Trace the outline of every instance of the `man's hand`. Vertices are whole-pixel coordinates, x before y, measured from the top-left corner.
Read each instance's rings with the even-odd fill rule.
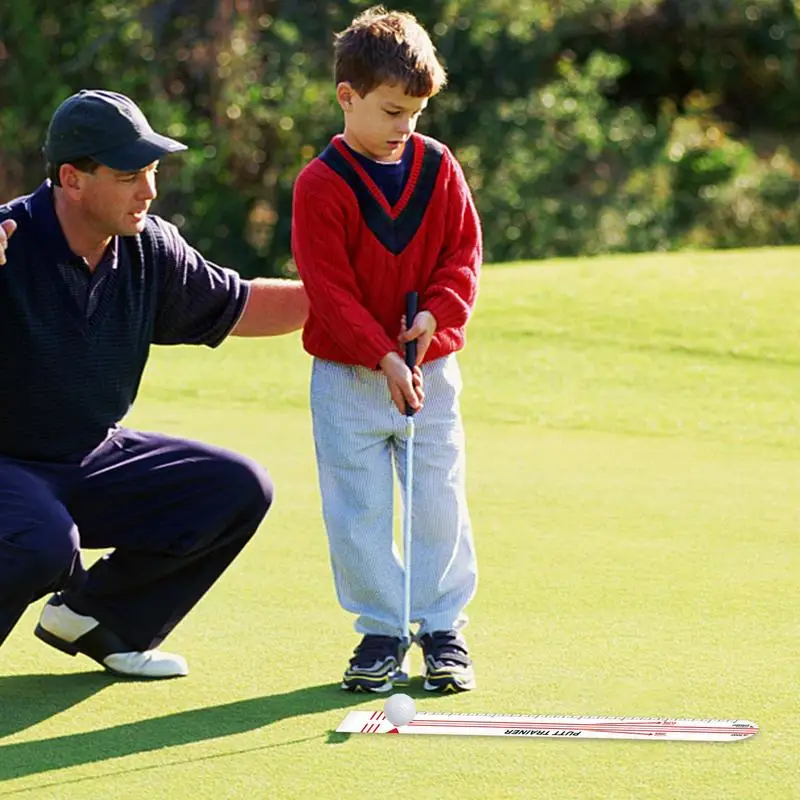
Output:
[[[412,371],[406,365],[402,357],[397,352],[389,352],[380,362],[380,367],[386,377],[392,399],[401,414],[406,414],[406,403],[416,411],[420,410],[424,401],[424,397],[422,373],[418,366]]]
[[[13,220],[5,220],[0,225],[0,265],[4,265],[6,262],[6,250],[8,246],[8,241],[13,234],[17,227],[17,223]]]
[[[413,321],[411,328],[406,329],[406,320],[403,318],[401,333],[399,337],[400,344],[404,344],[415,339],[417,340],[417,365],[421,364],[437,328],[437,322],[434,316],[429,312],[423,310],[416,315]]]

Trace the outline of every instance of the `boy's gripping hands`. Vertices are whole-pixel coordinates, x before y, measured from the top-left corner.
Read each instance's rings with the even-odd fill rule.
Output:
[[[424,310],[415,315],[412,325],[410,329],[406,329],[406,321],[405,316],[403,316],[401,333],[398,341],[402,344],[417,339],[417,350],[416,365],[421,364],[437,329],[437,322],[434,316],[428,311]]]
[[[424,400],[423,382],[421,368],[417,365],[412,371],[407,367],[403,358],[399,353],[393,351],[386,354],[381,360],[379,365],[386,378],[390,393],[393,401],[400,413],[405,414],[407,404],[416,411],[421,410]]]
[[[392,399],[400,412],[405,414],[407,403],[415,412],[420,410],[424,401],[423,377],[420,367],[438,326],[435,317],[429,311],[420,311],[414,318],[411,328],[406,328],[407,322],[404,314],[402,319],[401,330],[398,340],[402,344],[417,339],[416,366],[411,371],[397,352],[388,352],[380,362],[380,367],[386,377]]]

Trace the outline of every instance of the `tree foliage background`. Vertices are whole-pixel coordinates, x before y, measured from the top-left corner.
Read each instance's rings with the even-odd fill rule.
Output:
[[[800,124],[800,24],[793,0],[410,0],[386,6],[412,11],[430,31],[450,75],[448,88],[430,104],[419,129],[448,143],[462,161],[483,218],[487,260],[681,248],[746,246],[800,242],[800,174],[794,144]],[[82,88],[110,88],[133,96],[157,128],[186,142],[190,151],[162,161],[156,211],[180,226],[188,239],[211,258],[251,275],[291,272],[289,238],[292,183],[301,166],[322,149],[341,124],[332,81],[332,36],[372,2],[311,0],[5,0],[0,3],[0,202],[30,191],[43,179],[41,147],[50,114],[65,97]]]

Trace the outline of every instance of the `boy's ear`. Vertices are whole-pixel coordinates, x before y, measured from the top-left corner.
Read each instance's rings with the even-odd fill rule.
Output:
[[[345,113],[352,110],[352,101],[354,90],[349,82],[340,82],[336,88],[336,94],[337,100],[340,106]]]

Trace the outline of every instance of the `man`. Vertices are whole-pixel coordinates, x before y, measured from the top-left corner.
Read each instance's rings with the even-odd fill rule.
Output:
[[[236,273],[207,261],[182,238],[174,226],[147,212],[155,196],[158,159],[186,146],[154,132],[140,109],[126,96],[101,90],[73,94],[54,112],[45,143],[49,179],[34,192],[0,208],[0,645],[31,602],[53,591],[34,632],[41,640],[69,654],[85,653],[114,674],[161,679],[188,674],[184,658],[155,649],[212,585],[255,532],[271,505],[272,485],[266,472],[252,460],[216,447],[157,434],[135,432],[118,425],[135,398],[151,344],[220,344],[228,335],[263,336],[287,333],[302,327],[309,308],[301,282],[242,278]],[[114,548],[87,571],[80,562],[82,548]]]

